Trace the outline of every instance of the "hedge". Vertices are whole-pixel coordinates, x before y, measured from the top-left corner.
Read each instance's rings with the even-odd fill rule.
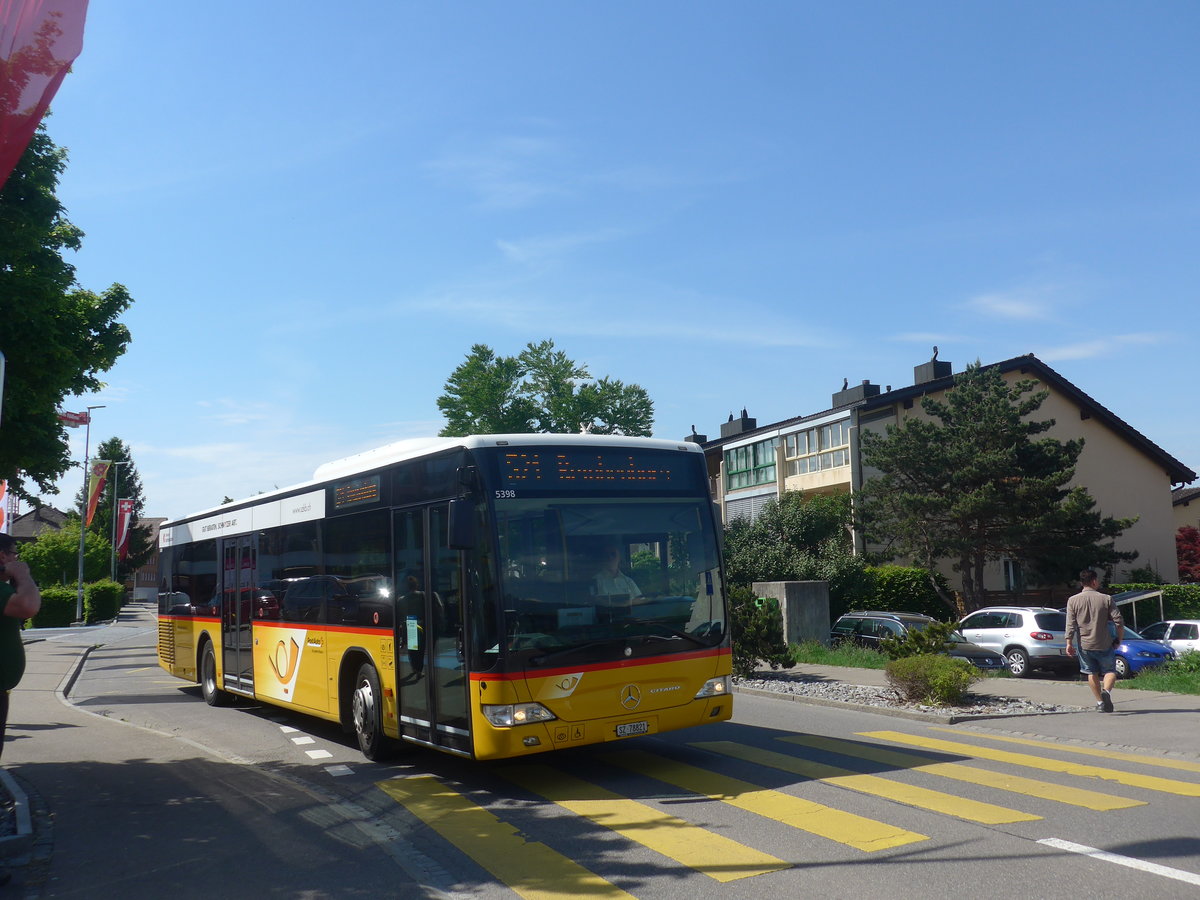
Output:
[[[853,605],[852,609],[869,609],[881,611],[921,613],[943,621],[956,617],[947,605],[941,599],[930,582],[929,572],[923,568],[892,565],[868,567],[866,571],[872,586],[872,595],[870,599]],[[939,573],[934,574],[943,589],[949,593],[944,576]]]
[[[41,589],[42,603],[40,611],[31,621],[34,628],[66,627],[75,623],[78,602],[76,586],[52,585]],[[83,617],[86,625],[115,619],[122,605],[126,589],[122,585],[109,579],[84,585]]]

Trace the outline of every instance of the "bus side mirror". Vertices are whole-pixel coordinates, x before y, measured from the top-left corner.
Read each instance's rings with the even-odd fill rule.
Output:
[[[472,501],[459,499],[449,501],[448,530],[448,545],[451,549],[460,550],[472,549],[476,545],[475,524],[475,505]]]

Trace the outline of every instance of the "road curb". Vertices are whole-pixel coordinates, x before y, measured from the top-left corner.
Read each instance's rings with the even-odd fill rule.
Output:
[[[1076,714],[1077,710],[1063,711],[974,714],[950,714],[869,705],[810,696],[802,694],[765,690],[734,685],[733,692],[764,698],[796,702],[833,708],[846,709],[905,719],[943,724],[961,724],[991,720],[1033,717],[1049,715],[1065,715]]]
[[[18,865],[26,861],[33,844],[33,829],[28,797],[25,792],[7,770],[0,768],[0,789],[12,803],[16,826],[14,834],[0,837],[0,859],[10,865]]]

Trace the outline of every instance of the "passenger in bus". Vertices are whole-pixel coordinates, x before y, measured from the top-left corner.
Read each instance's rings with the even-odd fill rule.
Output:
[[[619,595],[627,596],[631,600],[641,598],[642,593],[633,579],[620,570],[620,551],[616,544],[608,544],[603,548],[600,566],[594,578],[594,594],[612,596]]]

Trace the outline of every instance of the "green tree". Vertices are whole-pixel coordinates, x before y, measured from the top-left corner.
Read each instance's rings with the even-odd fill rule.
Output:
[[[653,424],[653,404],[644,388],[606,377],[594,381],[587,368],[574,362],[548,340],[529,344],[518,356],[497,356],[489,346],[478,343],[449,377],[437,402],[447,422],[440,434],[447,436],[508,433],[588,433],[650,436]]]
[[[35,492],[56,493],[53,484],[71,465],[64,427],[58,420],[58,408],[66,397],[93,392],[103,387],[97,376],[111,368],[130,342],[129,330],[117,320],[132,302],[125,288],[117,283],[99,295],[78,287],[74,268],[62,257],[65,250],[79,250],[83,233],[66,219],[65,211],[55,195],[59,177],[65,166],[66,154],[40,128],[0,192],[0,308],[5,312],[0,334],[0,349],[7,358],[7,376],[0,437],[0,478],[6,478],[15,494],[30,500]],[[25,480],[32,481],[37,491],[31,491]]]
[[[104,491],[99,500],[89,532],[101,535],[111,540],[113,535],[114,507],[114,484],[119,493],[118,499],[127,498],[133,500],[133,514],[127,555],[125,561],[118,561],[116,578],[119,582],[146,562],[154,552],[146,529],[137,527],[144,511],[144,495],[139,473],[132,457],[130,447],[117,437],[100,442],[91,457],[95,460],[106,460],[115,465],[110,468]],[[81,486],[75,497],[75,509],[81,509],[85,488]]]
[[[61,530],[45,530],[34,541],[21,547],[21,558],[27,563],[36,582],[40,585],[76,585],[78,576],[78,558],[80,542],[80,520],[78,515],[71,515]],[[89,530],[85,538],[84,567],[84,582],[91,582],[107,578],[110,570],[111,545],[107,537]]]
[[[768,501],[754,522],[737,518],[727,526],[725,533],[726,573],[731,584],[750,586],[757,581],[820,580],[829,581],[831,616],[841,615],[855,600],[863,597],[870,582],[863,559],[852,554],[850,494],[808,495],[797,492],[786,492],[781,499]]]
[[[928,419],[914,417],[887,429],[886,435],[864,432],[861,442],[863,465],[879,471],[856,496],[856,515],[867,541],[882,546],[885,559],[909,558],[930,572],[931,584],[948,607],[957,614],[959,605],[934,579],[937,563],[947,559],[961,578],[961,593],[966,612],[986,604],[982,581],[986,564],[1007,557],[1025,562],[1034,583],[1061,584],[1085,564],[1105,566],[1137,555],[1117,551],[1112,542],[1135,520],[1100,516],[1085,488],[1069,488],[1083,440],[1060,441],[1042,436],[1055,421],[1030,419],[1050,394],[1034,390],[1038,382],[1024,379],[1009,386],[996,367],[984,368],[977,362],[961,374],[941,401],[928,396],[921,401]]]

